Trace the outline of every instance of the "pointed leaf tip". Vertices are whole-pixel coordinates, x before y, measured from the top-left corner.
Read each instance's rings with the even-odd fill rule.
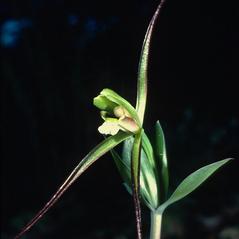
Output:
[[[161,214],[167,207],[175,202],[176,202],[183,198],[192,192],[196,189],[207,179],[216,171],[221,167],[228,162],[232,160],[232,158],[228,158],[208,165],[201,168],[194,172],[184,179],[176,189],[169,199],[160,206],[157,210]]]

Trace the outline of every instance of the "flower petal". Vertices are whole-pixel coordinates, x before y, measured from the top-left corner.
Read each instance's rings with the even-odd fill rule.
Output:
[[[134,119],[127,117],[123,117],[125,118],[119,119],[118,124],[121,130],[126,131],[133,132],[131,133],[136,133],[138,132],[140,128],[137,123],[136,123]]]
[[[125,108],[121,106],[118,106],[114,108],[114,115],[119,118],[124,117],[131,117],[129,113]]]
[[[98,129],[98,130],[101,134],[110,135],[116,135],[120,129],[120,128],[117,122],[107,122],[107,121],[103,123]]]

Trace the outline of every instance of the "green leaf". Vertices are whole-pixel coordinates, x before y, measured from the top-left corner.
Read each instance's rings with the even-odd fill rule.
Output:
[[[118,170],[119,170],[121,176],[122,176],[125,186],[127,186],[127,190],[132,188],[131,185],[131,176],[130,161],[123,160],[119,155],[113,148],[111,151],[111,153],[113,158]],[[131,138],[124,140],[126,141],[130,139],[132,139]],[[132,189],[131,192],[130,194],[132,194]]]
[[[134,139],[134,137],[132,136],[128,138],[123,142],[122,158],[127,164],[127,166],[128,164],[130,169],[131,159],[132,150]]]
[[[90,151],[80,162],[64,182],[53,196],[48,202],[36,215],[22,230],[15,238],[19,238],[27,231],[46,213],[58,200],[62,195],[82,173],[88,169],[93,163],[103,155],[120,143],[132,135],[132,134],[127,133],[123,132],[119,132],[117,135],[113,136],[107,138]]]
[[[159,205],[159,196],[160,192],[158,188],[158,178],[159,180],[158,172],[156,167],[154,155],[152,146],[146,134],[143,131],[142,136],[142,145],[141,160],[141,164],[142,184],[140,181],[141,189],[141,190],[144,189],[142,193],[144,197],[145,204],[152,210],[155,210]]]
[[[156,167],[159,177],[159,179],[160,185],[158,185],[159,187],[161,198],[162,201],[166,200],[167,195],[168,191],[169,182],[168,167],[166,150],[165,139],[164,135],[163,130],[158,120],[156,123],[155,130],[155,134],[156,138],[155,143],[155,157],[157,166]]]
[[[155,168],[155,164],[154,157],[153,149],[151,143],[149,139],[143,130],[142,135],[142,146],[145,153],[149,162],[150,163],[152,168]]]
[[[149,157],[153,157],[152,147],[150,143],[148,138],[145,133],[142,133],[142,145],[140,157],[141,170],[140,171],[140,195],[142,200],[146,206],[152,210],[155,210],[159,206],[157,184],[152,164],[153,159],[149,161]],[[115,150],[111,150],[113,158],[120,173],[124,181],[124,184],[128,192],[132,195],[131,171],[130,166],[131,162],[131,155],[134,139],[132,136],[124,141],[123,148],[122,156],[121,158]]]
[[[157,208],[158,204],[158,195],[157,184],[155,176],[153,161],[152,147],[148,138],[144,132],[142,134],[142,144],[140,156],[140,163],[141,167],[140,172],[140,194],[144,202],[151,210],[155,210]]]
[[[169,199],[160,206],[157,210],[158,213],[163,213],[163,212],[168,206],[177,201],[183,198],[189,194],[197,188],[208,178],[217,170],[232,159],[228,159],[222,160],[208,165],[203,167],[186,177],[176,189]]]
[[[151,39],[152,34],[155,23],[161,7],[161,5],[159,5],[151,20],[146,33],[143,44],[142,48],[141,53],[138,70],[137,92],[136,110],[137,110],[140,121],[143,126],[145,107],[146,109],[147,93],[147,84],[148,64],[149,54]]]

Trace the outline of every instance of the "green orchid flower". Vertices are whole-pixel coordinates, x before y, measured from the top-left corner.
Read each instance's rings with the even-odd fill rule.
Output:
[[[134,119],[134,116],[136,116],[135,112],[133,112],[133,115],[125,108],[125,104],[126,106],[131,112],[135,111],[129,102],[128,102],[112,90],[106,89],[101,92],[99,96],[95,97],[93,101],[94,105],[101,110],[100,112],[101,116],[104,121],[102,125],[98,128],[98,130],[101,134],[108,135],[115,135],[121,130],[125,132],[129,132],[135,134],[140,130],[140,126],[137,122],[138,118]],[[114,100],[112,101],[112,95]],[[122,99],[123,99],[123,103],[122,104]],[[109,93],[110,95],[111,97],[109,97]],[[119,102],[117,103],[114,102]]]

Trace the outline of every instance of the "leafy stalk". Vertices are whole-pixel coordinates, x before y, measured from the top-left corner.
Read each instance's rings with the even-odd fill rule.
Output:
[[[143,126],[144,117],[146,105],[147,97],[147,82],[148,66],[149,52],[152,34],[155,22],[159,14],[161,8],[165,0],[161,0],[161,1],[156,10],[151,20],[146,33],[142,48],[140,57],[138,73],[137,90],[136,111],[137,111],[139,119],[141,123],[141,126]],[[140,162],[141,140],[141,132],[140,135],[136,135],[134,144],[133,149],[131,167],[132,171],[132,175],[133,193],[136,212],[136,216],[137,228],[138,239],[142,238],[141,237],[141,215],[139,195],[140,175],[139,177],[140,167]]]
[[[60,187],[57,191],[47,203],[36,215],[22,230],[15,238],[16,239],[20,238],[20,237],[28,231],[35,223],[39,221],[42,216],[54,205],[63,194],[76,180],[82,173],[98,159],[117,145],[126,139],[131,136],[131,133],[119,132],[117,135],[113,136],[107,138],[90,151],[80,162]]]

